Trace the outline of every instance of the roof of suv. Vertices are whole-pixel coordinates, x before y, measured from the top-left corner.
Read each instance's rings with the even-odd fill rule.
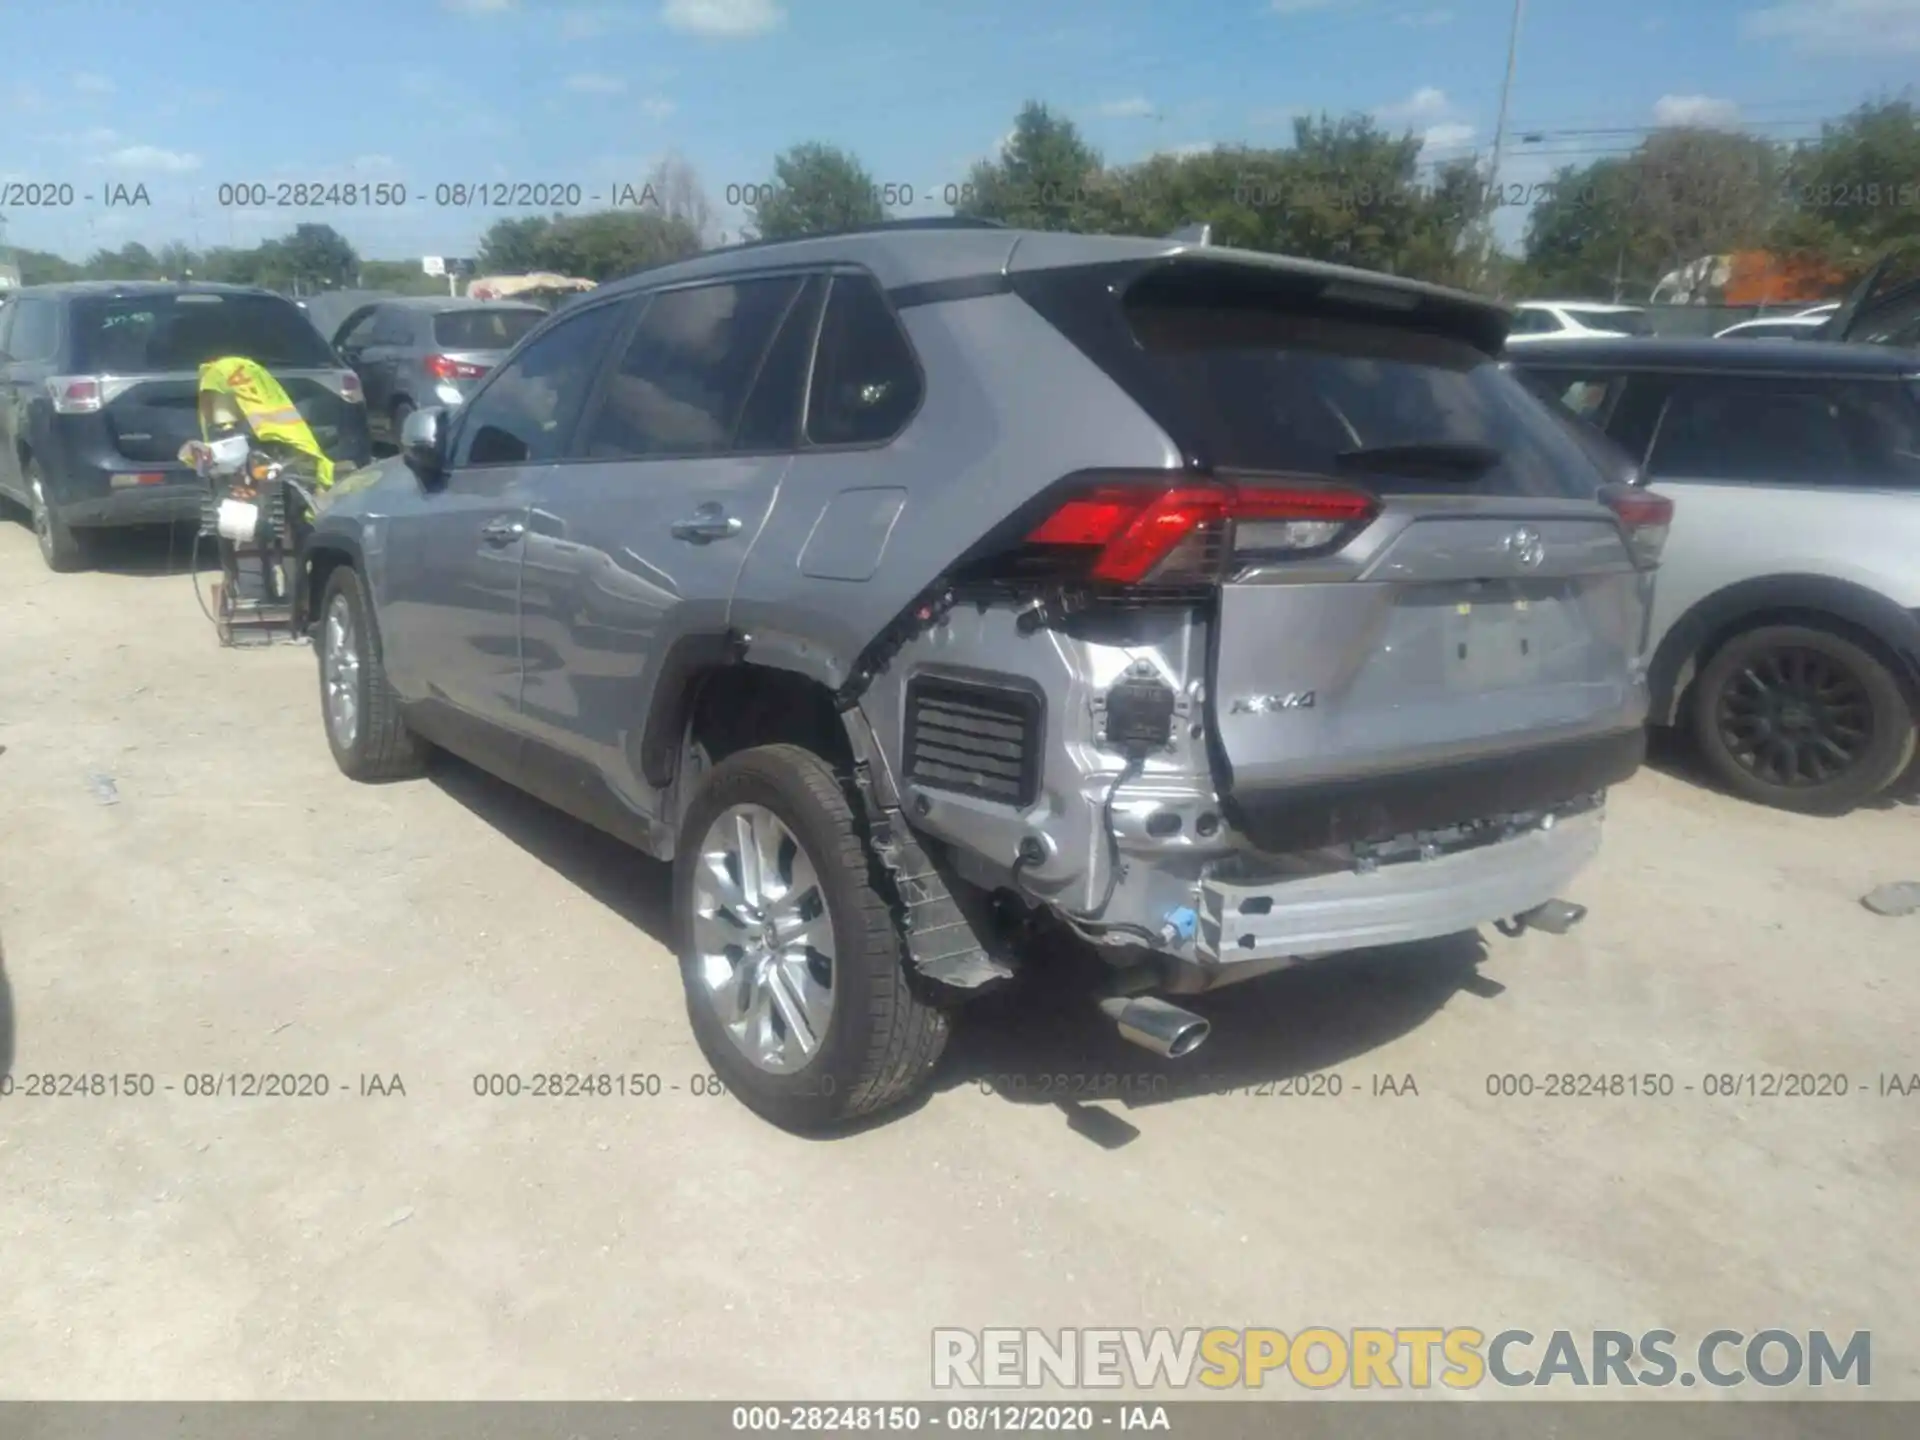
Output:
[[[86,280],[61,282],[21,288],[20,295],[55,299],[105,295],[133,298],[152,295],[199,293],[263,296],[294,302],[264,287],[208,282],[176,282],[133,280]]]
[[[1920,375],[1920,353],[1892,346],[1827,342],[1801,339],[1740,339],[1737,344],[1717,338],[1657,337],[1546,337],[1508,352],[1511,362],[1528,366],[1577,365],[1646,370],[1682,370],[1725,373],[1779,373],[1894,377]]]
[[[888,290],[981,280],[1017,270],[1194,256],[1424,296],[1478,309],[1490,317],[1506,317],[1506,308],[1487,297],[1384,274],[1293,257],[1173,239],[1017,230],[986,222],[944,220],[895,222],[823,235],[726,247],[638,271],[604,284],[592,293],[595,299],[641,289],[774,266],[845,263],[866,267]]]

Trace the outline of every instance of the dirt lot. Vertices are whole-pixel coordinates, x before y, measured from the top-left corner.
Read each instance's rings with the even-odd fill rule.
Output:
[[[827,1143],[785,1137],[727,1098],[705,1097],[663,931],[664,872],[457,763],[411,786],[358,788],[337,775],[322,738],[307,650],[221,651],[161,544],[122,544],[101,574],[50,576],[22,527],[0,524],[0,933],[11,996],[14,1093],[0,1102],[0,1387],[10,1397],[907,1397],[929,1394],[933,1326],[1476,1325],[1483,1328],[1872,1329],[1876,1395],[1920,1399],[1920,1309],[1911,1223],[1920,1210],[1920,1098],[1881,1097],[1877,1077],[1920,1071],[1920,917],[1880,919],[1857,903],[1874,884],[1920,876],[1920,810],[1897,806],[1819,822],[1754,809],[1651,770],[1616,795],[1604,857],[1573,893],[1593,914],[1570,938],[1467,939],[1276,976],[1204,1002],[1215,1038],[1175,1067],[1123,1046],[1066,994],[1043,988],[1026,1010],[979,1015],[954,1044],[931,1100],[888,1123]],[[481,1098],[475,1076],[556,1072],[659,1075],[656,1098]],[[1670,1074],[1667,1098],[1493,1098],[1488,1074]],[[1709,1074],[1836,1073],[1852,1082],[1845,1098],[1708,1098]],[[188,1077],[251,1072],[327,1077],[326,1098],[199,1097]],[[29,1098],[30,1075],[152,1075],[152,1095]],[[1343,1095],[1288,1095],[1270,1083],[1317,1070],[1341,1076]],[[1108,1098],[1058,1103],[1051,1077],[1110,1077]]]

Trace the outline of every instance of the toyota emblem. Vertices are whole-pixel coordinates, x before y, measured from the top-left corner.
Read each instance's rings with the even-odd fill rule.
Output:
[[[1522,527],[1508,534],[1503,541],[1503,548],[1522,567],[1529,570],[1537,568],[1545,558],[1545,547],[1543,539],[1537,531],[1528,527]]]

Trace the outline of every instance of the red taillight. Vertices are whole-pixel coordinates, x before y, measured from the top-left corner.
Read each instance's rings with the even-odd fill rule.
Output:
[[[1600,497],[1627,529],[1630,548],[1636,563],[1647,569],[1657,565],[1666,541],[1674,512],[1674,505],[1671,499],[1638,486],[1611,485],[1603,488]]]
[[[424,363],[429,374],[439,380],[474,379],[483,377],[487,372],[487,367],[453,359],[444,355],[430,355]]]
[[[1181,545],[1203,527],[1230,520],[1306,527],[1306,535],[1289,540],[1281,530],[1272,549],[1300,551],[1323,548],[1375,514],[1375,500],[1363,492],[1335,486],[1200,483],[1168,487],[1143,483],[1102,485],[1068,499],[1027,536],[1030,544],[1099,548],[1090,572],[1092,579],[1119,584],[1137,584],[1153,574]]]
[[[339,378],[340,392],[344,400],[351,404],[362,403],[364,399],[362,387],[357,374],[349,369],[340,373]]]
[[[52,376],[45,383],[56,412],[64,414],[91,413],[101,411],[104,403],[101,378],[91,376]]]

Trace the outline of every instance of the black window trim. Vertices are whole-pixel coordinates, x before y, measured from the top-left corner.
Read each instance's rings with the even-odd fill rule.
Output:
[[[807,301],[811,282],[823,274],[821,266],[787,266],[736,272],[651,288],[631,297],[637,308],[618,334],[615,345],[603,356],[600,370],[558,464],[627,465],[666,461],[684,463],[718,460],[770,458],[798,453],[789,447],[747,449],[731,447],[710,451],[660,453],[613,457],[580,455],[576,451],[588,432],[587,417],[597,418],[617,363],[615,357],[622,357],[656,297],[674,292],[772,279],[795,278],[801,280],[771,331],[746,395],[750,398],[773,347],[796,307]],[[813,316],[814,333],[809,341],[806,384],[802,392],[799,426],[804,431],[806,397],[810,391],[813,354],[825,305],[824,295]]]
[[[623,293],[592,304],[583,304],[555,314],[550,319],[527,333],[465,402],[454,409],[446,446],[448,461],[447,479],[450,484],[460,473],[470,470],[493,470],[537,464],[541,468],[565,463],[577,436],[581,420],[596,395],[612,345],[620,343],[628,333],[633,319],[618,320],[594,360],[594,378],[587,398],[559,446],[559,454],[554,459],[538,462],[518,461],[454,464],[468,419],[479,402],[520,356],[521,351],[564,325],[584,319],[593,313],[635,304],[635,296]]]

